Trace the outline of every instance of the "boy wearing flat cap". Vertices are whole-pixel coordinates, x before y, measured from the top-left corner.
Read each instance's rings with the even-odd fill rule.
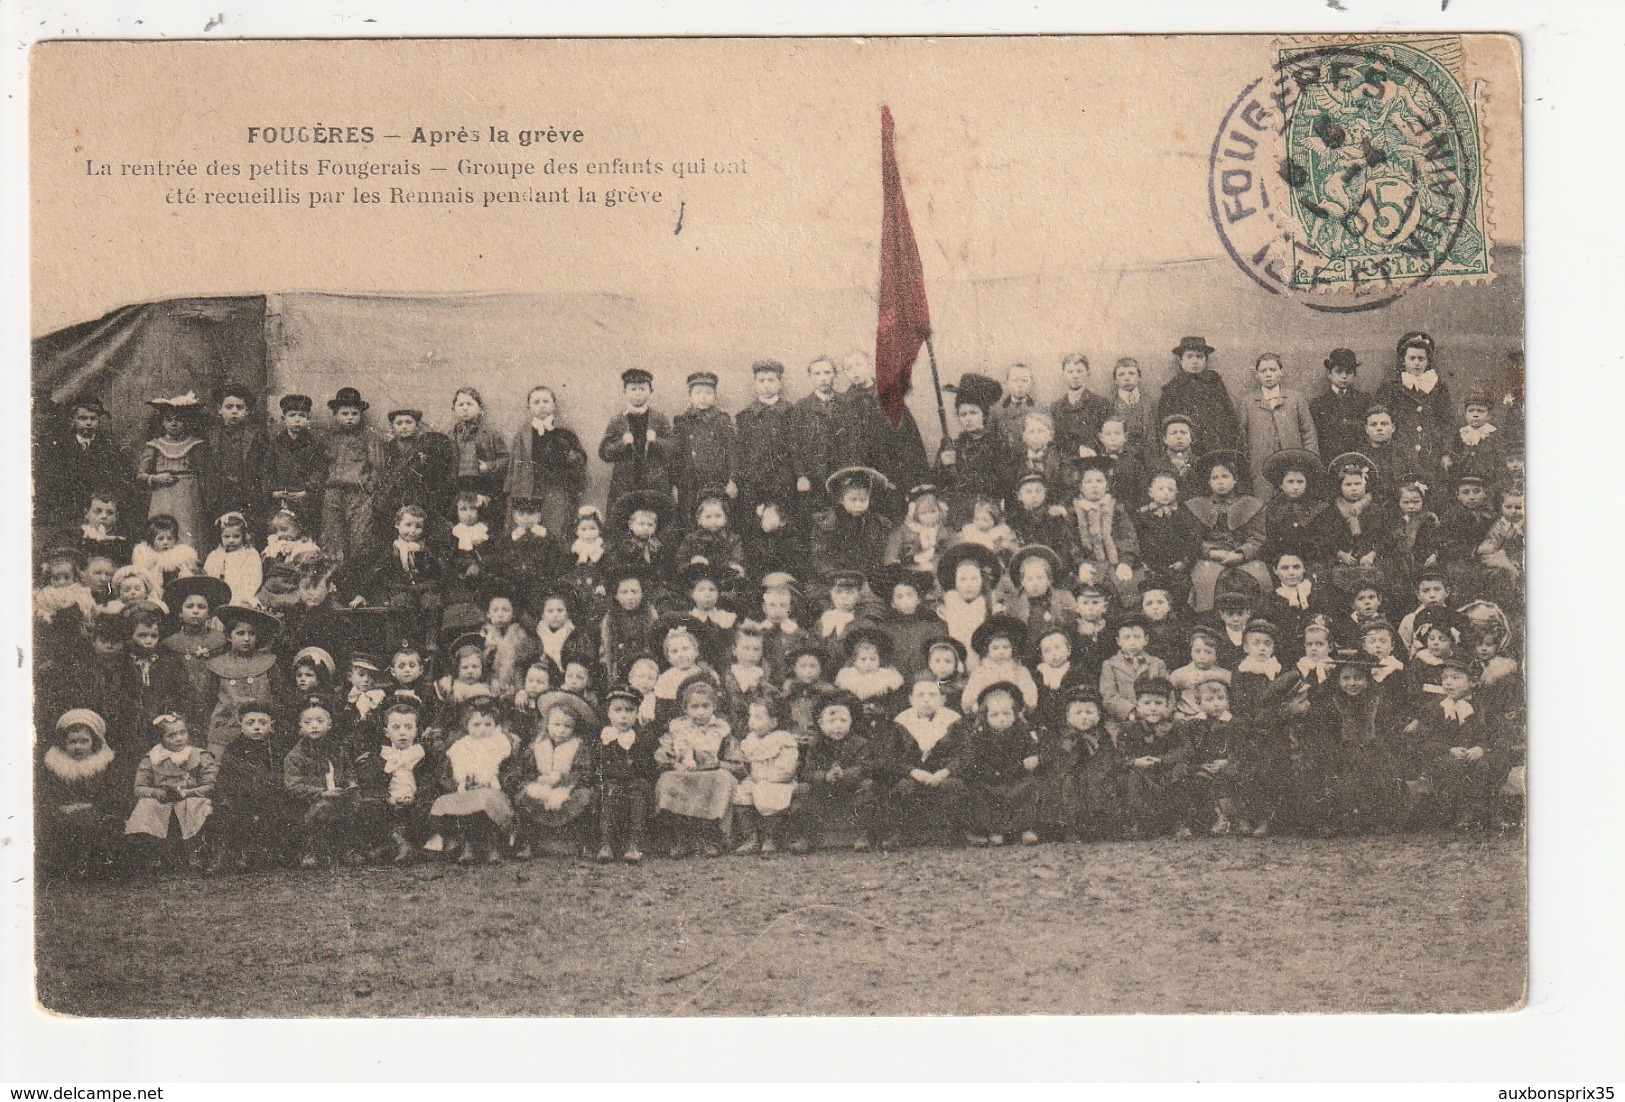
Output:
[[[200,487],[205,517],[218,517],[238,511],[248,520],[250,533],[259,533],[264,518],[267,454],[264,438],[259,427],[250,421],[254,398],[248,387],[229,383],[217,393],[216,419],[205,434],[207,463],[200,471]],[[210,529],[200,534],[209,546],[196,548],[201,554],[218,543],[217,529]]]
[[[385,444],[385,464],[375,502],[373,519],[380,542],[387,543],[394,538],[395,518],[400,509],[411,504],[421,507],[426,513],[425,533],[438,533],[448,530],[454,519],[455,479],[458,459],[456,447],[444,434],[423,429],[422,410],[397,408],[388,415],[393,438]]]
[[[796,468],[793,450],[787,445],[792,439],[792,404],[783,397],[784,365],[776,360],[759,360],[751,365],[753,400],[735,415],[735,452],[732,465],[739,501],[751,512],[762,502],[776,501],[783,507],[795,500]]]
[[[673,426],[666,415],[652,408],[653,375],[645,369],[634,367],[623,371],[621,378],[626,405],[623,411],[610,420],[599,447],[599,459],[614,466],[607,502],[612,512],[623,495],[643,489],[669,499],[672,494]]]
[[[724,489],[729,499],[735,499],[739,491],[732,462],[737,442],[733,417],[716,407],[718,376],[711,371],[697,371],[687,377],[690,406],[673,419],[673,472],[678,491],[679,516],[687,523],[693,518],[700,490],[712,487]]]
[[[1185,337],[1172,351],[1178,372],[1163,388],[1159,397],[1157,414],[1160,420],[1180,412],[1189,417],[1194,431],[1193,449],[1198,455],[1217,450],[1238,450],[1243,446],[1241,426],[1232,400],[1222,379],[1209,365],[1209,358],[1215,350],[1200,337]]]
[[[282,417],[282,428],[271,438],[268,459],[269,513],[274,515],[283,506],[295,513],[306,532],[317,532],[322,517],[322,493],[328,467],[328,458],[323,444],[310,429],[313,401],[308,395],[290,394],[281,398],[279,405]]]

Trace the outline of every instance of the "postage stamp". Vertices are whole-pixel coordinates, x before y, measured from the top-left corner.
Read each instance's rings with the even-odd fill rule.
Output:
[[[1209,193],[1212,221],[1225,248],[1245,273],[1272,293],[1295,296],[1310,308],[1326,311],[1362,310],[1384,305],[1419,283],[1474,281],[1491,277],[1477,89],[1463,74],[1459,36],[1281,45],[1271,74],[1250,84],[1235,101],[1215,136],[1210,162]]]

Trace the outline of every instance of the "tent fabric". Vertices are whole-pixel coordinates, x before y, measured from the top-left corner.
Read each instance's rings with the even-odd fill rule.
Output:
[[[32,347],[33,385],[37,415],[48,418],[79,397],[98,396],[109,409],[119,442],[132,446],[144,441],[148,427],[148,398],[193,390],[207,402],[217,388],[231,381],[263,394],[266,385],[265,296],[174,300],[124,307],[94,321],[68,327],[35,340]]]

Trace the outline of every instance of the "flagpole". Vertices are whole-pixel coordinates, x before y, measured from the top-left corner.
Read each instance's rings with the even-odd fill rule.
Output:
[[[949,430],[940,378],[931,334],[927,333],[925,340],[925,346],[928,354],[942,437],[945,441],[951,439]]]

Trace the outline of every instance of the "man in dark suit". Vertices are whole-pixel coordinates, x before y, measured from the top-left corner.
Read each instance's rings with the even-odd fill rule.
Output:
[[[1365,427],[1366,412],[1372,403],[1370,397],[1353,385],[1360,364],[1354,352],[1344,347],[1333,350],[1324,362],[1328,380],[1328,390],[1309,402],[1310,415],[1315,425],[1320,454],[1329,457],[1362,450],[1366,442]]]
[[[46,439],[37,456],[36,487],[37,530],[46,531],[62,528],[78,529],[93,490],[111,491],[119,508],[121,525],[127,526],[136,513],[136,497],[130,457],[110,436],[108,411],[98,397],[88,396],[73,401],[66,424],[53,425],[54,432]]]
[[[1185,337],[1173,351],[1178,372],[1162,389],[1158,404],[1158,419],[1162,420],[1173,414],[1184,414],[1190,418],[1194,432],[1193,450],[1198,456],[1216,450],[1242,450],[1244,446],[1240,424],[1234,405],[1222,379],[1207,363],[1215,350],[1200,337]]]
[[[792,406],[782,395],[784,366],[777,361],[761,360],[752,365],[754,397],[750,404],[735,415],[735,454],[733,467],[741,505],[747,514],[763,501],[776,501],[786,508],[794,500],[797,473],[794,455],[785,443],[792,439]]]

